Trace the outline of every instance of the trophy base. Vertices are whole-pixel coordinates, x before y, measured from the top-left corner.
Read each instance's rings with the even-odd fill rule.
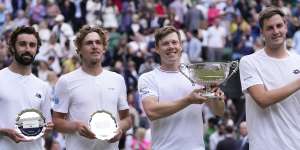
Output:
[[[220,98],[220,97],[215,95],[215,93],[204,93],[200,95],[204,97],[205,97],[210,100],[216,100]]]

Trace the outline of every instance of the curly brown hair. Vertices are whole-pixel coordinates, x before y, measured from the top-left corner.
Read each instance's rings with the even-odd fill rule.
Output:
[[[35,27],[29,26],[22,26],[18,27],[14,30],[10,36],[10,38],[8,42],[8,46],[9,46],[8,48],[10,53],[13,54],[14,54],[13,48],[14,49],[15,49],[17,38],[20,34],[32,34],[36,37],[37,41],[37,54],[39,51],[39,49],[41,45],[41,41],[40,37],[38,33],[34,28]]]
[[[108,43],[108,32],[106,30],[99,26],[96,26],[84,25],[79,31],[77,34],[75,39],[74,42],[77,49],[78,50],[80,50],[81,45],[82,47],[82,42],[85,37],[90,33],[92,32],[96,32],[99,36],[102,43],[105,49]]]

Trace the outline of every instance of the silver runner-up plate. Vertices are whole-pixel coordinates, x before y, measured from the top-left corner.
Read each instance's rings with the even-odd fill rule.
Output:
[[[116,135],[116,133],[118,126],[116,120],[112,115],[112,114],[106,111],[100,110],[102,111],[97,111],[91,115],[89,122],[89,124],[91,131],[95,134],[96,138],[105,141],[103,140],[108,140],[112,138]]]
[[[18,133],[23,136],[28,140],[35,140],[43,136],[46,129],[46,123],[45,118],[40,111],[39,111],[35,109],[25,109],[18,114],[16,120],[16,125],[15,125],[17,133]]]

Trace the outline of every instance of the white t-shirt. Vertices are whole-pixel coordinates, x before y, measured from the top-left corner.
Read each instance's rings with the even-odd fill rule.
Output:
[[[162,118],[154,121],[151,121],[150,125],[151,129],[152,147],[153,150],[204,150],[205,148],[203,140],[203,129],[202,108],[202,104],[193,104],[183,109],[178,112],[167,117]],[[142,100],[146,97],[150,96],[154,96],[158,97],[158,101],[174,101],[182,98],[190,93],[195,88],[189,80],[179,72],[166,72],[157,68],[152,71],[142,74],[139,79],[138,86],[140,96]]]
[[[39,79],[32,74],[24,76],[13,72],[8,69],[9,68],[5,68],[0,71],[0,104],[1,108],[0,119],[0,128],[8,128],[13,129],[15,128],[16,118],[19,113],[24,110],[33,108],[41,111],[43,115],[46,119],[46,123],[51,121],[50,107],[51,109],[49,93],[50,90],[48,85],[43,81]],[[16,143],[8,137],[4,136],[0,136],[0,149],[7,150],[43,150],[42,137],[36,140],[31,142],[26,142]]]
[[[221,25],[220,24],[217,28],[214,24],[214,26],[209,27],[207,31],[207,46],[210,48],[224,48],[225,44],[224,40],[226,36],[226,29]]]
[[[288,52],[289,56],[287,58],[279,59],[273,58],[268,56],[263,49],[253,54],[243,57],[240,62],[240,71],[242,90],[244,91],[246,98],[246,110],[247,126],[249,131],[250,149],[253,150],[300,150],[300,116],[299,118],[300,110],[300,92],[299,90],[284,100],[263,109],[257,104],[247,91],[248,88],[254,85],[263,84],[267,90],[277,89],[299,78],[300,76],[299,72],[300,68],[300,56],[293,53]]]
[[[121,110],[129,109],[127,101],[126,88],[124,78],[120,75],[116,73],[105,70],[97,76],[93,76],[86,73],[80,68],[72,72],[61,76],[56,85],[55,90],[55,103],[53,108],[55,112],[68,113],[68,120],[72,121],[76,120],[80,120],[88,125],[89,120],[91,115],[95,112],[99,110],[105,110],[109,112],[119,121],[118,111]],[[79,150],[99,150],[97,149],[113,150],[118,149],[118,142],[112,144],[95,139],[96,140],[91,140],[82,136],[77,133],[73,133],[71,134],[66,134],[66,148],[72,150],[74,149]]]

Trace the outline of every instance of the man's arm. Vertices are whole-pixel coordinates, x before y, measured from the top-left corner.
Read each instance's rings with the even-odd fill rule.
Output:
[[[0,137],[2,136],[6,136],[8,137],[15,142],[17,142],[15,143],[30,141],[26,139],[24,139],[26,138],[16,132],[14,129],[2,128],[0,128]]]
[[[207,99],[206,98],[201,96],[200,93],[200,92],[204,90],[201,89],[196,89],[187,96],[181,99],[179,99],[175,101],[166,101],[164,102],[158,101],[158,98],[154,96],[148,96],[143,99],[142,102],[145,112],[150,120],[155,120],[169,116],[181,110],[191,104],[201,104],[205,102],[206,102]]]
[[[73,133],[78,132],[80,135],[90,139],[94,139],[95,137],[95,136],[85,124],[81,122],[77,121],[70,121],[66,120],[67,114],[65,113],[55,112],[54,110],[53,115],[54,129],[59,132],[66,133]]]
[[[127,110],[120,110],[119,113],[120,120],[119,124],[119,128],[124,132],[126,132],[130,127],[131,129],[132,121],[129,114],[129,109],[125,109]]]
[[[129,128],[131,128],[132,123],[129,113],[129,109],[125,109],[127,110],[120,110],[119,113],[120,121],[118,125],[119,125],[119,127],[116,134],[113,138],[108,141],[111,143],[113,143],[120,140],[124,132],[125,134],[126,132]]]
[[[260,84],[252,86],[247,89],[249,93],[253,98],[258,105],[262,108],[265,108],[269,106],[282,101],[286,98],[291,95],[295,92],[300,89],[300,78],[284,86],[277,89],[272,90],[268,91],[264,86],[265,85]]]

